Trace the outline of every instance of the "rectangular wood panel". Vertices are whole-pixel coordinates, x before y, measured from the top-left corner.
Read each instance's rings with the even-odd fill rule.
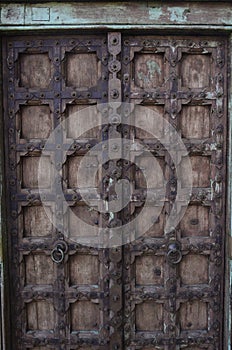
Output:
[[[19,57],[19,86],[29,88],[38,88],[45,89],[49,86],[52,76],[52,69],[51,62],[49,58],[48,54],[44,53],[45,54],[21,54]]]
[[[22,221],[23,235],[24,237],[28,237],[35,236],[33,237],[47,236],[51,235],[53,231],[52,222],[52,215],[51,208],[47,207],[46,212],[42,206],[31,206],[29,207],[25,206],[23,207],[22,208],[22,215],[23,223]]]
[[[98,256],[97,256],[81,254],[79,255],[73,255],[70,259],[70,285],[98,285],[99,283],[99,272],[100,274]]]
[[[26,140],[33,139],[47,139],[49,136],[53,128],[53,122],[51,113],[50,109],[48,105],[36,106],[21,106],[19,114],[19,128],[21,132],[21,138]]]
[[[189,139],[193,138],[194,139],[206,139],[210,137],[211,126],[210,113],[210,106],[192,105],[184,106],[186,105],[182,106],[182,107],[180,119],[180,127],[182,134],[183,137]]]
[[[55,279],[55,265],[50,263],[50,256],[46,256],[43,254],[28,254],[30,255],[24,257],[25,271],[25,285],[46,285],[53,284]]]
[[[89,88],[93,86],[97,85],[97,81],[101,74],[101,66],[99,66],[98,61],[96,54],[92,53],[68,53],[66,59],[67,60],[66,67],[66,72],[67,80],[66,82],[67,86],[72,86],[78,88]]]
[[[163,331],[164,324],[163,313],[163,308],[162,304],[157,304],[150,302],[146,302],[136,306],[136,327],[137,331],[151,331],[158,330]]]

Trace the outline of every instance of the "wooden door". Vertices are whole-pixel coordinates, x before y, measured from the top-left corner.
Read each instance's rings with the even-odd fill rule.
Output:
[[[187,181],[185,157],[175,160],[170,157],[170,152],[163,145],[139,128],[130,130],[130,137],[142,140],[158,160],[167,184],[167,191],[163,209],[158,219],[142,238],[124,248],[124,279],[128,282],[124,285],[125,311],[124,328],[125,343],[128,349],[221,349],[222,344],[223,290],[223,266],[225,227],[225,193],[226,167],[225,163],[226,151],[225,145],[226,137],[225,42],[216,38],[189,37],[184,38],[156,37],[128,37],[124,38],[123,56],[124,60],[123,73],[129,79],[124,80],[124,98],[154,110],[176,129],[187,149],[192,169],[192,194],[185,214],[173,231],[165,233],[165,225],[172,210],[178,191],[184,191]],[[134,172],[135,188],[140,195],[135,213],[140,207],[144,182]],[[151,161],[142,155],[145,171],[149,171]],[[178,174],[174,163],[179,165],[183,183],[178,182]],[[156,128],[161,128],[161,132],[166,133],[165,124],[160,123]],[[172,252],[172,244],[183,253]],[[152,211],[157,204],[156,200],[151,201]],[[135,113],[137,124],[143,126]],[[175,143],[170,142],[171,149],[176,147]],[[156,174],[155,183],[160,181]],[[182,200],[180,194],[179,205]],[[171,262],[169,257],[175,258]]]
[[[4,42],[4,111],[6,162],[8,259],[10,288],[11,342],[9,349],[22,350],[65,349],[96,350],[116,349],[139,350],[174,349],[222,349],[224,265],[226,158],[226,42],[223,38],[196,37],[123,36],[117,32],[99,35],[75,35],[55,37],[9,37]],[[96,185],[100,200],[110,201],[109,181],[112,188],[119,179],[128,178],[131,184],[130,203],[112,216],[109,212],[101,213],[97,207],[88,207],[78,191],[77,171],[83,157],[96,145],[113,137],[136,140],[151,152],[134,152],[133,162],[123,159],[108,159],[103,149],[101,157],[107,161],[99,173]],[[124,225],[133,218],[139,216],[148,196],[148,211],[156,213],[158,187],[165,181],[165,197],[162,211],[142,237],[137,234],[138,226],[131,235],[131,242],[114,248],[99,248],[77,243],[68,239],[65,233],[73,231],[84,237],[89,234],[83,227],[77,227],[68,211],[63,210],[64,200],[75,214],[84,222],[94,227],[112,228]],[[177,193],[185,190],[185,180],[179,186],[176,168],[169,149],[144,129],[144,118],[137,110],[140,106],[159,115],[161,123],[156,127],[165,134],[165,121],[175,129],[189,153],[177,160],[183,178],[187,178],[186,157],[191,161],[193,185],[190,202],[182,218],[172,230],[165,231],[166,224],[175,204]],[[89,106],[96,106],[94,120],[98,120],[100,125],[79,136],[79,118],[68,119],[74,114]],[[106,102],[114,112],[110,118],[120,115],[124,103],[133,103],[133,113],[128,112],[130,123],[105,122],[104,109],[97,107]],[[142,172],[151,172],[151,155],[157,160],[163,176],[153,174],[151,181],[155,181],[153,192],[146,189],[146,182]],[[57,130],[42,159],[46,141],[53,130]],[[89,168],[98,166],[98,157],[91,157]],[[54,193],[55,184],[61,184],[62,193]],[[40,183],[37,172],[41,170]],[[60,129],[61,122],[66,126]]]

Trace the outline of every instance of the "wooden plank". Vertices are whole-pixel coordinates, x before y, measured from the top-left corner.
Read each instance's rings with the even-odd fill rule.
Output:
[[[70,257],[69,263],[70,277],[70,284],[73,285],[89,285],[87,284],[97,285],[99,282],[99,265],[98,256],[82,254],[74,254],[76,255]]]
[[[25,283],[28,285],[46,285],[54,283],[55,277],[55,268],[54,263],[51,263],[50,258],[50,256],[46,256],[43,254],[31,254],[27,256],[26,256],[24,260],[25,260]]]
[[[98,70],[98,64],[97,57],[96,53],[71,53],[66,56],[67,62],[67,66],[66,70],[67,78],[67,86],[79,88],[88,88],[97,85],[97,79],[100,79],[101,74]]]
[[[182,107],[181,116],[180,127],[181,125],[182,136],[185,138],[194,138],[199,139],[206,138],[206,139],[210,137],[210,131],[211,127],[210,122],[211,122],[210,117],[210,108],[211,107],[207,106],[191,105],[193,106],[184,106]]]
[[[20,57],[20,81],[19,85],[26,88],[37,88],[44,89],[48,88],[50,81],[52,77],[51,64],[50,60],[47,54],[21,54]]]
[[[210,82],[211,71],[210,70],[211,66],[210,65],[210,55],[204,55],[206,56],[196,54],[190,55],[184,54],[183,57],[181,68],[181,73],[182,85],[183,87],[196,88],[209,88]],[[201,68],[204,67],[204,69]]]
[[[44,139],[48,138],[52,130],[53,124],[52,116],[48,105],[36,106],[23,106],[20,110],[19,117],[20,121],[19,123],[21,127],[21,137],[27,140],[32,139]]]
[[[179,315],[180,313],[180,318],[181,330],[207,330],[208,325],[207,314],[207,303],[200,301],[188,301],[190,302],[183,303],[180,308]]]
[[[194,254],[189,254],[184,257],[183,260],[180,265],[180,272],[181,282],[185,285],[207,284],[209,281],[208,282],[209,272],[209,264],[208,257],[206,256]]]
[[[4,136],[3,118],[0,118],[0,140],[1,138],[0,145],[0,269],[1,273],[0,288],[0,301],[1,305],[0,310],[0,335],[1,333],[0,348],[3,350],[7,349],[5,348],[6,342],[9,342],[10,336],[10,330],[8,326],[10,317],[9,313],[10,305],[9,297],[10,293],[9,289],[8,280],[9,279],[7,265],[7,250],[8,238],[6,234],[6,225],[5,221],[6,217],[5,189],[4,182],[5,177],[4,172]],[[3,95],[3,90],[1,87],[0,92],[0,108],[1,112],[4,108]],[[2,70],[2,62],[0,62],[0,80],[2,81],[3,77]],[[1,41],[0,46],[1,51],[4,46]]]
[[[195,205],[189,205],[183,218],[180,224],[180,225],[182,232],[183,237],[188,237],[192,236],[194,237],[201,236],[203,237],[208,236],[209,218],[209,211],[208,207],[199,206]]]
[[[54,326],[55,318],[54,313],[54,309],[52,304],[46,301],[32,301],[31,303],[27,304],[27,309],[26,307],[27,315],[27,325],[28,331],[33,330],[53,330]]]
[[[90,331],[88,330],[94,331],[98,330],[100,321],[100,317],[99,306],[89,301],[79,301],[70,305],[71,330],[74,331]]]
[[[138,340],[145,350],[145,339],[152,334],[154,339],[158,332],[163,332],[161,324],[170,325],[165,328],[165,337],[170,331],[170,339],[175,337],[173,330],[177,330],[176,337],[185,333],[187,348],[194,349],[198,341],[197,332],[210,336],[212,325],[221,323],[223,318],[219,314],[222,299],[218,298],[216,304],[211,308],[211,296],[202,297],[202,291],[206,288],[217,288],[218,281],[224,272],[221,262],[212,257],[212,253],[208,251],[211,244],[216,247],[216,240],[223,239],[223,230],[224,220],[219,208],[217,212],[213,209],[218,205],[216,195],[208,206],[199,201],[190,203],[175,232],[170,233],[182,246],[182,259],[176,269],[169,262],[169,250],[166,258],[167,241],[162,239],[162,234],[158,236],[164,250],[158,248],[151,239],[155,234],[143,237],[139,242],[138,247],[135,242],[132,249],[125,252],[124,261],[128,262],[129,268],[125,270],[125,278],[130,282],[130,286],[125,292],[125,308],[129,310],[125,325],[131,330],[126,335],[132,347]],[[195,42],[196,38],[182,38],[182,47],[178,46],[179,38],[173,40],[171,45],[162,38],[129,36],[124,38],[125,45],[124,52],[132,61],[123,65],[123,73],[129,75],[130,93],[134,101],[150,108],[152,104],[160,106],[160,119],[165,115],[166,120],[177,129],[186,144],[203,144],[206,138],[215,143],[215,136],[223,127],[226,115],[222,119],[220,113],[215,114],[213,109],[216,105],[213,100],[200,98],[186,98],[186,91],[191,92],[192,96],[202,90],[211,91],[217,90],[216,81],[212,78],[220,74],[225,74],[224,68],[219,66],[216,60],[218,44],[211,40],[203,42],[209,46],[208,51],[199,47],[189,50],[192,45],[191,39]],[[190,152],[189,157],[192,167],[192,177],[194,190],[202,191],[202,188],[208,188],[220,178],[215,176],[219,171],[215,167],[216,152],[210,149],[205,154],[200,148],[197,152]],[[160,179],[158,170],[154,173],[148,171],[150,163],[147,156],[143,154],[138,167],[145,173],[149,173],[149,177],[155,185],[161,184],[161,178],[170,179],[171,196],[173,180],[177,175],[173,172],[174,165],[168,155],[155,154],[155,158],[165,159],[160,164],[163,174]],[[189,171],[184,158],[180,161],[184,188],[188,185],[186,180]],[[146,188],[146,183],[136,168],[135,183],[136,188]],[[163,50],[165,45],[165,65],[158,56]],[[164,84],[160,87],[160,81],[171,81],[172,77],[176,83]],[[149,98],[157,88],[159,98]],[[166,205],[165,210],[165,222],[170,209]],[[162,94],[169,96],[170,101],[163,99]],[[171,112],[178,108],[178,117]],[[193,343],[186,339],[192,337],[196,337]],[[177,343],[172,347],[170,341],[170,350],[178,347]],[[212,349],[213,345],[207,343],[207,349]],[[139,208],[133,208],[134,212],[139,214]],[[166,302],[164,290],[168,290]],[[136,139],[142,134],[136,132]],[[133,293],[134,302],[129,298]],[[221,175],[224,170],[223,165],[220,170]],[[222,345],[218,343],[217,348],[221,349]],[[220,328],[212,332],[218,332],[219,336]],[[159,69],[164,71],[158,75]],[[152,291],[155,295],[152,301]],[[170,198],[168,192],[165,197]],[[175,105],[172,100],[177,100]],[[147,215],[147,221],[151,218]],[[166,49],[170,45],[171,49]]]
[[[214,2],[210,3],[199,2],[183,3],[181,2],[177,3],[169,2],[150,1],[149,3],[140,1],[134,2],[117,2],[113,3],[107,2],[88,3],[82,2],[65,4],[54,3],[32,4],[25,3],[23,4],[10,4],[4,3],[1,7],[1,22],[2,26],[10,25],[25,26],[34,26],[43,24],[59,26],[74,25],[96,25],[100,24],[111,25],[127,25],[128,23],[138,25],[172,24],[201,25],[226,25],[230,26],[232,19],[232,8],[229,2],[223,5]]]
[[[230,150],[228,153],[228,172],[227,176],[228,180],[227,189],[227,219],[226,226],[227,230],[226,241],[226,257],[225,270],[226,268],[225,277],[225,305],[229,306],[225,308],[224,317],[224,327],[225,329],[224,346],[225,349],[231,349],[232,339],[232,311],[231,304],[232,282],[232,153]],[[230,93],[228,96],[228,149],[231,150],[232,148],[232,96]],[[229,63],[231,67],[232,64],[232,57],[231,53],[232,45],[232,36],[231,34],[229,39],[230,47],[230,58]],[[229,73],[228,80],[228,88],[231,93],[232,90],[232,77]]]
[[[145,256],[137,257],[136,260],[136,284],[141,285],[163,285],[164,281],[164,256],[146,255]]]
[[[136,306],[136,329],[139,331],[151,331],[158,330],[163,331],[164,326],[163,317],[163,305],[161,304],[156,303],[152,302],[145,302]]]
[[[228,3],[231,1],[227,0],[201,0],[201,2],[217,2]],[[84,0],[80,1],[74,0],[69,0],[69,3],[73,3],[74,2],[78,3],[80,2],[84,3],[85,2],[89,2],[89,0]],[[196,2],[196,0],[179,0],[179,3],[181,3],[188,2],[186,3],[192,2]],[[39,2],[36,0],[28,0],[27,3],[33,4]],[[100,3],[103,1],[101,0],[93,0],[92,3]],[[126,0],[122,0],[119,2],[124,3],[130,2],[131,1]],[[12,0],[5,0],[4,3],[12,3]],[[47,3],[47,0],[40,0],[39,3]],[[14,3],[19,3],[22,1],[20,0],[14,0]],[[57,3],[63,2],[63,0],[56,0],[56,4]],[[164,0],[161,2],[165,3],[166,2],[170,2],[170,0]],[[114,3],[114,0],[110,0],[112,1],[108,1],[108,3]]]

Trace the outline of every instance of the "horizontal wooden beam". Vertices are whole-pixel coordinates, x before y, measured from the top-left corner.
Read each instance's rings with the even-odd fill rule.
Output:
[[[150,26],[151,28],[162,25],[179,26],[196,26],[220,27],[223,29],[227,27],[231,29],[232,23],[232,8],[231,3],[225,2],[214,2],[197,1],[193,2],[148,1],[94,2],[83,2],[68,3],[46,2],[33,4],[28,2],[26,3],[1,3],[0,29],[22,29],[23,27],[27,29],[67,28],[90,27],[96,26],[104,28],[109,28],[121,26],[123,28]]]
[[[178,0],[178,3],[187,2],[205,2],[207,3],[212,2],[227,3],[231,3],[231,0]],[[46,3],[49,1],[47,0],[27,0],[27,3],[38,3],[36,4],[42,3],[40,4]],[[88,0],[70,0],[67,2],[71,3],[73,2],[78,3],[91,2]],[[13,0],[15,1],[9,0],[4,0],[4,3],[22,3],[22,1],[20,0]],[[97,3],[102,2],[102,0],[92,0],[91,3]],[[119,2],[123,3],[127,3],[132,1],[130,0],[122,0]],[[59,3],[64,3],[64,0],[57,0],[54,2]],[[162,0],[162,3],[170,3],[170,0]],[[113,0],[111,0],[106,2],[110,3],[115,3],[115,1]],[[137,2],[141,2],[141,0],[135,0],[132,2],[136,3]],[[147,2],[151,2],[153,0],[146,0],[145,3]]]

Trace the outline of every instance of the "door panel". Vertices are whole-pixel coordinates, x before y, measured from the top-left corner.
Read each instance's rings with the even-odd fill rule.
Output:
[[[225,92],[225,64],[224,59],[225,49],[223,40],[215,41],[211,38],[180,38],[140,37],[124,37],[123,58],[124,100],[156,110],[161,119],[165,119],[177,130],[189,152],[189,158],[191,163],[193,188],[190,202],[181,220],[172,232],[164,233],[165,224],[176,199],[176,194],[187,186],[187,165],[185,157],[179,160],[183,182],[179,182],[169,152],[162,147],[154,137],[142,134],[136,130],[130,129],[130,136],[148,146],[153,155],[158,158],[161,165],[163,179],[167,180],[169,191],[160,217],[150,230],[152,234],[146,235],[124,247],[124,277],[127,282],[124,286],[125,308],[124,331],[126,349],[146,349],[152,345],[162,349],[179,349],[183,347],[197,349],[204,348],[220,349],[222,344],[223,262],[223,246],[225,231],[225,207],[222,203],[222,199],[225,195],[226,117]],[[178,263],[170,263],[168,256],[168,247],[170,242],[177,242],[180,246],[182,258],[177,254]],[[135,190],[141,198],[145,184],[141,181],[135,181]],[[148,159],[144,166],[148,174],[151,163]],[[158,175],[154,173],[154,183],[159,181]],[[140,197],[135,212],[143,202]],[[157,203],[150,206],[153,211]],[[161,122],[157,129],[163,127]]]
[[[15,95],[13,99],[6,101],[6,131],[9,137],[6,143],[8,161],[6,163],[7,170],[9,198],[8,208],[9,212],[9,250],[13,254],[9,258],[11,280],[12,320],[12,349],[77,349],[83,343],[83,349],[103,349],[107,333],[106,326],[109,322],[108,303],[108,252],[68,242],[67,253],[64,264],[56,264],[53,260],[60,259],[55,250],[52,261],[51,253],[64,239],[62,228],[67,224],[74,230],[82,230],[62,214],[62,203],[58,196],[54,199],[52,189],[57,178],[51,169],[54,161],[61,170],[59,174],[64,180],[65,195],[67,202],[82,219],[96,226],[101,219],[96,211],[90,212],[87,206],[79,200],[76,194],[77,182],[76,174],[79,162],[91,146],[102,140],[101,130],[97,128],[79,138],[77,136],[78,120],[68,119],[69,115],[96,103],[105,102],[104,92],[107,88],[106,43],[106,36],[78,37],[48,38],[42,37],[35,40],[28,38],[9,39],[5,44],[7,64],[5,80],[8,84],[9,95]],[[46,156],[41,158],[41,153],[47,140],[53,129],[67,119],[66,133],[58,135]],[[81,145],[70,150],[63,161],[63,155],[56,152],[66,142]],[[42,204],[38,186],[42,189],[45,202]],[[51,222],[59,222],[60,232]],[[38,171],[42,173],[38,184]],[[84,231],[81,235],[89,234]]]
[[[160,349],[222,349],[223,294],[225,218],[226,144],[226,42],[223,38],[189,37],[125,36],[116,32],[106,35],[83,35],[52,37],[9,37],[4,42],[4,108],[8,225],[8,250],[11,308],[12,339],[9,349],[21,350],[30,349],[103,349],[151,350]],[[151,152],[135,152],[131,161],[114,159],[109,162],[105,151],[101,155],[104,165],[96,175],[94,187],[107,202],[112,194],[105,185],[110,178],[114,185],[119,178],[130,179],[132,192],[129,205],[113,215],[99,212],[97,205],[91,209],[79,194],[77,173],[84,155],[98,143],[115,137],[132,139],[147,147]],[[177,193],[186,191],[188,170],[187,156],[178,158],[183,180],[180,186],[170,153],[161,142],[144,128],[150,121],[160,136],[166,135],[166,122],[176,129],[187,149],[192,168],[193,190],[188,208],[182,207],[183,217],[171,232],[165,232],[166,223],[175,204]],[[73,232],[84,238],[90,234],[85,225],[77,224],[71,212],[95,228],[96,237],[99,227],[108,228],[123,225],[138,215],[145,204],[146,196],[150,197],[147,209],[147,216],[140,219],[131,236],[137,239],[118,248],[101,249],[79,244],[67,238],[64,232]],[[79,131],[82,126],[79,118],[68,118],[90,106],[98,106],[107,102],[112,106],[116,101],[119,114],[122,102],[133,103],[130,126],[113,122],[109,127],[104,120],[104,110],[96,108],[92,116],[100,125],[79,136]],[[89,155],[86,182],[92,178],[91,167],[99,167],[99,157]],[[165,184],[167,190],[161,214],[154,199]],[[65,130],[56,132],[45,156],[41,157],[47,138],[63,122]],[[71,210],[64,213],[62,195],[53,192],[57,182],[61,183],[65,201]],[[141,238],[139,234],[148,219],[159,215]],[[160,117],[159,125],[150,120],[150,110]],[[143,172],[151,174],[149,181],[154,185],[147,192],[147,183]],[[161,172],[155,172],[151,169],[154,156]],[[86,117],[86,130],[90,129]],[[176,250],[173,257],[173,243]]]

